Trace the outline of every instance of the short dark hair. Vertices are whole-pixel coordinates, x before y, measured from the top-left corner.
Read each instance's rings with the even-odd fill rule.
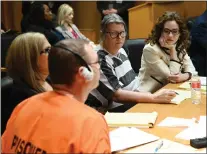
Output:
[[[76,73],[78,72],[78,68],[81,66],[86,66],[87,64],[86,59],[85,61],[84,57],[87,53],[87,51],[85,49],[85,45],[90,43],[89,42],[89,41],[79,39],[73,40],[75,39],[68,39],[60,41],[54,45],[51,49],[48,59],[49,65],[49,71],[52,84],[66,84],[70,86],[71,86],[74,81]],[[71,50],[72,52],[68,51]]]

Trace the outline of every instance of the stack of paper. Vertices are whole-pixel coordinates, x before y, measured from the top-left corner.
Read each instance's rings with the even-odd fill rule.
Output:
[[[158,126],[169,127],[188,127],[194,124],[195,124],[195,119],[190,119],[180,118],[172,117],[168,117],[166,118],[158,124]]]
[[[183,144],[172,141],[166,139],[161,139],[155,142],[151,143],[141,146],[135,148],[131,150],[126,151],[125,153],[155,153],[155,149],[156,149],[157,146],[161,140],[163,141],[163,145],[156,153],[196,153],[196,149],[189,146],[187,146]]]
[[[107,112],[105,115],[105,118],[108,125],[110,127],[128,126],[133,127],[145,128],[149,128],[153,127],[156,120],[158,114],[157,112],[147,113],[111,113]]]
[[[175,97],[171,100],[171,103],[176,104],[180,104],[182,101],[186,99],[191,98],[191,92],[189,91],[183,90],[171,89],[171,90],[176,92],[177,93]]]
[[[117,129],[110,132],[110,136],[111,150],[113,152],[123,150],[132,147],[140,145],[154,141],[159,139],[159,137],[153,135],[145,132],[133,127],[129,128],[130,127],[121,127]]]

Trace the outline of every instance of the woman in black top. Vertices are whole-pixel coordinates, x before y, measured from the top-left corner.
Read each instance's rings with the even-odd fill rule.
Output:
[[[10,47],[6,59],[6,66],[8,74],[13,80],[13,85],[11,89],[6,102],[2,102],[2,130],[4,130],[5,125],[12,112],[16,105],[17,105],[22,101],[36,94],[43,92],[52,90],[52,88],[46,80],[49,74],[48,67],[48,56],[51,46],[44,35],[40,33],[29,32],[24,34],[21,34],[15,38]]]
[[[61,33],[60,33],[54,28],[56,27],[54,23],[55,22],[52,22],[53,17],[52,13],[47,4],[43,3],[33,3],[31,9],[30,13],[28,17],[28,21],[29,25],[27,29],[26,28],[27,33],[28,31],[39,32],[45,35],[51,45],[55,44],[56,43],[60,40],[64,39],[64,38]]]

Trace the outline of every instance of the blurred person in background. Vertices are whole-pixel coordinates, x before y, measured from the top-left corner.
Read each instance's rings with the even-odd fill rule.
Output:
[[[52,20],[53,19],[53,15],[47,4],[39,2],[38,4],[37,2],[32,4],[31,9],[29,16],[28,15],[29,27],[25,30],[28,32],[38,32],[44,34],[48,40],[51,45],[52,45],[63,39],[65,39],[64,38],[61,33],[58,32],[55,28],[55,26]]]
[[[74,14],[73,8],[69,5],[67,4],[63,4],[59,7],[58,12],[57,18],[58,22],[58,24],[59,26],[55,28],[63,35],[65,39],[70,39],[68,38],[75,39],[84,39],[90,41],[90,44],[93,45],[94,45],[94,43],[84,36],[79,30],[75,24],[73,24],[73,20]]]
[[[135,4],[135,2],[133,1],[125,1],[119,0],[121,1],[99,1],[95,2],[97,3],[97,8],[101,15],[102,20],[104,16],[110,14],[114,13],[119,15],[120,16],[121,16],[124,21],[126,25],[127,30],[126,30],[128,33],[128,27],[129,23],[128,18],[128,9],[134,6]]]
[[[201,76],[207,76],[207,60],[206,62],[207,56],[206,57],[207,53],[207,10],[204,10],[206,11],[195,19],[195,23],[193,23],[192,28],[190,32],[191,38],[191,44],[189,48],[189,54],[195,67],[198,72],[198,75]]]

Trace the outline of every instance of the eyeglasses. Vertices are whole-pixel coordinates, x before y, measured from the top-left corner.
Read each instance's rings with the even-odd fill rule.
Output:
[[[170,32],[175,36],[179,34],[180,33],[178,29],[174,29],[172,30],[165,28],[163,29],[163,33],[169,35],[170,33]]]
[[[39,54],[50,53],[51,47],[49,47],[40,52],[41,53]]]
[[[99,58],[96,62],[88,63],[88,65],[97,64],[101,64],[102,60],[100,59]]]
[[[120,31],[122,32],[107,32],[105,33],[109,33],[111,38],[113,39],[118,37],[121,36],[122,38],[126,37],[126,32],[124,31]]]

